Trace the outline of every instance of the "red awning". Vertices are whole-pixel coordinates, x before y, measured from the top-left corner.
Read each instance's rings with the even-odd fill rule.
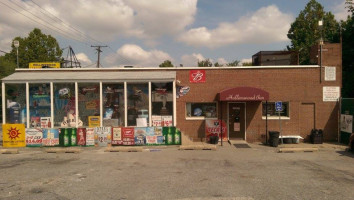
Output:
[[[263,90],[258,88],[248,87],[237,87],[235,88],[227,89],[220,92],[219,95],[219,101],[268,101],[269,99],[269,93]]]

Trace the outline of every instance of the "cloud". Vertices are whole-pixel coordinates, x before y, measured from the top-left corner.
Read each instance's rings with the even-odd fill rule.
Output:
[[[112,67],[116,67],[120,66],[131,65],[139,67],[156,67],[164,61],[167,60],[174,61],[172,57],[168,54],[162,51],[158,50],[152,50],[148,51],[141,48],[140,46],[132,44],[126,44],[116,51],[116,53],[110,55],[105,58],[106,65]]]
[[[241,59],[241,64],[246,63],[252,63],[252,58],[243,58],[245,59]]]
[[[336,20],[341,21],[339,20],[344,20],[344,21],[346,20],[348,15],[350,15],[350,14],[347,10],[345,2],[345,0],[342,1],[342,2],[332,7],[333,12]]]
[[[194,67],[198,65],[198,61],[205,60],[204,56],[201,54],[194,53],[190,55],[186,55],[188,54],[182,56],[181,59],[182,63],[184,67]]]
[[[274,4],[260,9],[254,13],[241,17],[238,21],[231,23],[224,22],[219,24],[217,28],[209,30],[208,28],[202,27],[191,29],[179,36],[179,41],[183,42],[189,45],[194,46],[214,48],[232,44],[251,43],[263,43],[263,44],[288,40],[287,37],[287,32],[293,19],[291,15],[283,13]]]
[[[79,53],[77,54],[76,55],[76,56],[81,65],[81,67],[93,66],[91,65],[93,65],[93,63],[88,57],[85,53]]]

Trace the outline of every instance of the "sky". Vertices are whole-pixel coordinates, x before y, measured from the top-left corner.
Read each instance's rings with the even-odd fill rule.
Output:
[[[253,55],[260,51],[273,50],[284,50],[290,43],[287,34],[291,24],[305,7],[309,0],[74,0],[0,0],[0,51],[10,52],[13,38],[18,36],[25,37],[35,28],[41,29],[44,34],[49,34],[56,38],[59,43],[60,47],[64,49],[63,57],[68,56],[67,47],[71,46],[80,62],[82,67],[96,67],[97,57],[97,52],[93,46],[107,46],[102,48],[100,67],[120,67],[128,65],[139,67],[156,67],[164,61],[169,59],[176,66],[193,67],[197,65],[198,60],[210,59],[213,63],[217,62],[223,64],[237,60],[244,62],[250,62]],[[348,14],[344,4],[345,0],[317,0],[327,12],[332,12],[337,20],[344,20]]]

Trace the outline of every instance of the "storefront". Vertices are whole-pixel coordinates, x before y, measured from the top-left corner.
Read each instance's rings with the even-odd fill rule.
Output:
[[[49,128],[53,129],[66,128],[121,127],[147,127],[142,131],[149,132],[149,127],[175,127],[193,140],[206,140],[211,135],[217,135],[225,140],[234,139],[241,139],[249,142],[264,141],[268,130],[278,130],[281,122],[283,135],[298,135],[306,139],[313,128],[324,130],[324,140],[336,140],[338,135],[339,113],[338,101],[342,79],[340,52],[339,46],[329,46],[323,54],[322,61],[323,66],[316,65],[298,66],[269,66],[190,68],[185,67],[177,68],[133,68],[87,69],[20,69],[2,80],[3,124],[24,124],[25,128]],[[280,113],[276,111],[275,104],[278,100],[283,103]],[[157,138],[148,138],[155,142]],[[153,134],[148,136],[157,136]]]

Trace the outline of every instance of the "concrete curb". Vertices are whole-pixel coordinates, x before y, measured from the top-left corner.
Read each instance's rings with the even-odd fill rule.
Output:
[[[105,148],[104,152],[143,152],[143,147],[108,147],[106,148]]]
[[[217,149],[216,145],[183,145],[179,147],[179,150],[212,150],[216,151]]]
[[[19,154],[19,150],[17,149],[2,149],[0,150],[1,154]]]
[[[77,153],[81,152],[81,149],[75,148],[49,148],[45,149],[45,152],[50,153]]]
[[[314,152],[318,151],[318,148],[279,148],[278,151],[278,153],[295,152]]]

